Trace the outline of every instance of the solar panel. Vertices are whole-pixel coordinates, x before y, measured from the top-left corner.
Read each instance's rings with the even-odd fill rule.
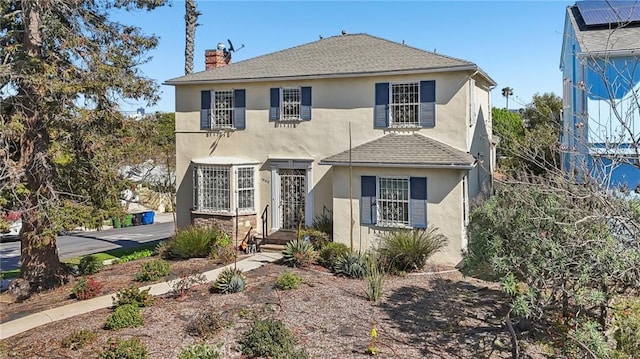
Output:
[[[634,21],[640,21],[640,2],[636,1],[628,1],[621,0],[615,1],[599,1],[593,0],[591,1],[577,1],[576,4],[580,13],[584,20],[586,25],[600,25],[614,23],[624,23]]]

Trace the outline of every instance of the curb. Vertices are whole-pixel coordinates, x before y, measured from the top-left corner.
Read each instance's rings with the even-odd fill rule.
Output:
[[[0,324],[0,341],[13,336],[43,325],[100,309],[112,307],[112,295],[105,295],[100,297],[77,302],[63,306],[50,309]],[[227,268],[231,268],[235,265],[245,272],[258,268],[266,264],[274,262],[282,258],[282,254],[277,252],[262,252],[246,258],[234,264],[231,264],[200,274],[205,276],[208,281],[214,281],[220,272]],[[165,294],[171,291],[174,284],[181,279],[176,279],[167,282],[163,282],[141,287],[138,289],[143,290],[149,289],[150,294],[156,296]]]

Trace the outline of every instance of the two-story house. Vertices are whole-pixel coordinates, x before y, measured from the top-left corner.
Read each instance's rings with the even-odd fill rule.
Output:
[[[575,175],[580,179],[588,177],[609,188],[623,186],[634,189],[640,184],[640,62],[640,3],[633,1],[578,1],[572,6],[567,7],[565,21],[560,66],[563,76],[563,123],[561,146],[563,152],[562,165],[564,170]]]
[[[221,47],[205,52],[207,70],[166,81],[176,89],[177,215],[179,228],[194,223],[213,223],[242,238],[251,227],[259,229],[264,225],[268,232],[296,229],[299,222],[308,225],[326,209],[333,211],[334,240],[365,249],[375,241],[380,233],[397,228],[423,228],[434,224],[449,240],[448,247],[437,256],[436,261],[457,264],[466,245],[465,225],[469,214],[469,201],[490,185],[496,155],[491,141],[490,94],[494,81],[476,65],[467,61],[422,50],[365,34],[344,35],[328,38],[235,63]]]

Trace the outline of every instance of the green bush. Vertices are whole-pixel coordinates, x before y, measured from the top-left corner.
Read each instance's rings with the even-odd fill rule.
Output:
[[[275,287],[279,289],[284,290],[297,289],[303,281],[301,277],[294,273],[290,272],[286,272],[281,275],[275,280]]]
[[[91,330],[85,329],[73,332],[68,336],[62,340],[61,345],[64,348],[68,348],[72,350],[77,350],[92,342],[97,338],[97,334]]]
[[[333,236],[333,224],[332,211],[324,207],[323,212],[315,217],[312,224],[312,228],[325,233],[329,235],[330,237]]]
[[[308,355],[303,351],[295,352],[295,346],[298,342],[290,330],[280,321],[272,319],[255,320],[248,331],[244,333],[239,342],[242,353],[251,358],[265,357],[286,359],[293,358],[308,358]]]
[[[103,268],[103,264],[101,260],[97,256],[93,255],[88,255],[81,258],[79,262],[78,270],[81,275],[91,275],[100,272]]]
[[[177,359],[216,359],[220,357],[219,348],[203,343],[201,344],[195,344],[188,347],[182,350],[179,355]]]
[[[320,250],[318,260],[321,265],[329,269],[333,270],[337,262],[338,258],[350,252],[349,247],[343,243],[331,242],[328,243]]]
[[[104,285],[97,281],[92,278],[84,278],[79,279],[72,289],[72,296],[80,300],[84,300],[93,298],[99,295]]]
[[[617,348],[620,352],[627,354],[631,356],[640,354],[640,299],[636,298],[631,298],[621,301],[614,306],[614,325],[615,329],[614,334],[614,339],[616,340]]]
[[[113,264],[129,262],[135,260],[150,257],[154,255],[154,251],[153,251],[149,249],[142,249],[129,254],[124,255],[116,259],[112,262]]]
[[[364,277],[365,281],[365,295],[369,301],[377,302],[382,294],[384,284],[386,280],[386,272],[379,260],[378,256],[372,254],[366,257],[366,273]]]
[[[578,325],[576,329],[570,331],[570,335],[586,347],[599,358],[611,358],[612,349],[609,346],[606,336],[601,332],[598,323],[591,321],[587,321]],[[572,346],[575,352],[572,356],[584,358],[588,357],[590,353],[581,346],[576,343]]]
[[[366,265],[364,256],[356,253],[349,253],[344,254],[338,258],[335,265],[333,269],[336,274],[339,275],[345,276],[349,278],[361,278],[365,276],[366,272]]]
[[[391,270],[395,272],[418,270],[422,269],[426,263],[427,259],[446,245],[446,238],[444,235],[437,233],[437,228],[433,227],[424,230],[420,229],[408,230],[398,230],[386,233],[382,235],[380,244],[377,250],[380,256],[382,261],[386,262]]]
[[[310,242],[301,240],[295,240],[287,243],[286,247],[283,251],[283,261],[288,265],[294,267],[305,267],[310,265],[314,261],[317,256],[317,254]]]
[[[303,240],[307,240],[308,239],[316,250],[320,250],[322,248],[327,244],[331,242],[331,238],[328,234],[318,230],[311,228],[307,228],[309,229],[304,229],[299,232],[299,238]]]
[[[128,340],[115,339],[110,339],[103,352],[99,354],[98,359],[144,359],[149,358],[148,352],[146,347],[139,339],[134,337]]]
[[[216,334],[226,326],[226,322],[222,318],[220,313],[212,308],[207,308],[202,311],[197,313],[186,326],[186,331],[188,335],[204,338],[212,336]]]
[[[210,254],[210,258],[218,263],[225,264],[225,265],[233,262],[237,257],[237,253],[234,246],[232,241],[227,235],[223,233],[215,242],[212,247]]]
[[[141,269],[135,276],[135,280],[142,282],[150,281],[154,281],[159,279],[171,273],[170,268],[170,264],[164,260],[158,259],[154,259],[141,265]]]
[[[130,304],[126,304],[115,308],[114,312],[108,317],[105,325],[105,329],[110,330],[118,330],[124,328],[130,328],[142,326],[144,323],[140,309],[137,305]]]
[[[234,293],[240,292],[244,290],[246,286],[246,279],[244,275],[240,269],[225,268],[219,275],[217,279],[212,288],[212,290],[221,293],[225,294]]]
[[[165,254],[166,258],[188,259],[189,258],[205,258],[210,255],[213,245],[223,235],[216,227],[202,227],[192,226],[185,229],[178,231],[174,237],[167,242],[167,246]]]
[[[113,298],[113,303],[114,307],[118,307],[129,304],[134,305],[140,307],[148,307],[153,305],[153,296],[149,294],[150,289],[140,291],[136,286],[132,286],[127,288],[118,290]]]

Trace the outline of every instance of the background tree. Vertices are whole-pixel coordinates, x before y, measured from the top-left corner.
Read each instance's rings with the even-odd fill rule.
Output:
[[[3,206],[20,211],[23,218],[21,238],[21,277],[37,287],[51,287],[66,281],[66,274],[59,261],[56,243],[56,232],[64,225],[66,214],[62,209],[69,203],[89,210],[97,222],[119,208],[118,194],[125,187],[118,167],[129,154],[139,133],[133,133],[118,110],[117,102],[126,98],[154,103],[157,99],[157,86],[154,81],[143,76],[137,67],[148,59],[144,54],[157,45],[157,38],[143,35],[139,28],[114,22],[109,15],[109,10],[115,8],[150,10],[164,4],[165,0],[106,0],[97,2],[88,0],[32,0],[10,1],[2,0],[0,4],[0,57],[3,61],[0,70],[1,121],[0,154],[3,158],[1,183]]]
[[[523,112],[523,117],[528,128],[533,130],[542,125],[548,125],[554,128],[557,128],[557,132],[560,133],[561,121],[561,114],[563,103],[561,98],[552,92],[542,94],[537,93],[533,95],[531,103],[526,106]]]
[[[506,87],[502,89],[502,94],[506,99],[506,104],[505,109],[509,109],[508,103],[509,101],[509,97],[513,95],[513,89],[509,87]]]
[[[185,74],[189,74],[193,72],[194,68],[194,48],[196,27],[198,26],[197,21],[198,18],[201,13],[197,11],[196,7],[195,0],[186,0],[185,5],[185,28],[186,32],[185,37]]]

